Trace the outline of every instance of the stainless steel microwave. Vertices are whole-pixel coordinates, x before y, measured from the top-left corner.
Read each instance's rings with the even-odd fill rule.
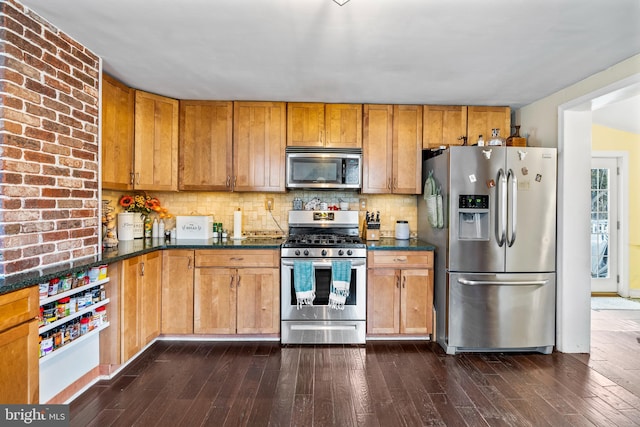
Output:
[[[362,178],[362,149],[341,149],[298,147],[286,147],[286,188],[332,189],[360,189]]]

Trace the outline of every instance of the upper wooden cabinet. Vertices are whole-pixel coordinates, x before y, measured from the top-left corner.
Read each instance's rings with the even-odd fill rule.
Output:
[[[186,190],[227,191],[231,190],[233,142],[233,102],[205,101],[180,101],[179,135],[179,190]]]
[[[285,159],[286,137],[286,104],[282,102],[234,102],[233,139],[233,180],[232,185],[234,191],[257,191],[280,192],[285,191]]]
[[[393,169],[392,192],[396,194],[420,194],[422,189],[421,180],[423,115],[422,106],[410,105],[394,105],[393,142]]]
[[[423,148],[427,149],[442,146],[463,145],[465,137],[469,146],[477,143],[478,136],[482,134],[486,144],[491,139],[492,129],[500,129],[500,136],[506,139],[510,134],[510,107],[460,106],[424,105],[424,121]]]
[[[422,106],[410,105],[364,105],[363,171],[363,184],[362,193],[377,194],[419,194],[421,190],[422,132]]]
[[[287,146],[300,146],[334,148],[362,148],[362,104],[334,104],[312,103],[287,103]]]
[[[362,104],[325,104],[325,126],[326,132],[325,147],[348,148],[358,148],[362,147]]]
[[[364,104],[363,134],[363,182],[362,193],[377,194],[391,193],[393,160],[393,105]]]
[[[469,106],[467,114],[467,127],[468,145],[474,145],[477,141],[479,135],[482,135],[486,145],[490,141],[492,133],[492,129],[499,129],[501,138],[505,139],[511,134],[511,112],[509,107]]]
[[[467,106],[424,105],[423,108],[423,148],[428,149],[442,146],[459,145],[463,145],[467,135]]]
[[[102,106],[101,117],[102,136],[101,140],[102,158],[102,185],[104,189],[123,190],[131,190],[133,186],[133,172],[134,118],[135,91],[107,75],[103,73],[102,86]]]
[[[178,191],[178,142],[179,104],[177,100],[141,91],[135,91],[135,125],[134,188],[146,190],[167,191]]]

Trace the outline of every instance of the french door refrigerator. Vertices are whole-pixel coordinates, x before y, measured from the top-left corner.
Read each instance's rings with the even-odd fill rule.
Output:
[[[545,148],[493,146],[461,146],[449,148],[423,162],[425,194],[418,202],[418,236],[436,246],[436,268],[434,298],[436,313],[436,340],[448,354],[469,351],[533,351],[549,354],[555,343],[556,256],[556,193],[557,149]]]

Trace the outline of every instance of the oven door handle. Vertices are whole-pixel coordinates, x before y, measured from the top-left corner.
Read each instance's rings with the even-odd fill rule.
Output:
[[[331,268],[331,262],[313,262],[313,268]],[[351,260],[352,267],[360,267],[366,265],[366,259],[358,259],[356,260]],[[284,267],[293,267],[295,261],[283,260],[282,259],[281,264]]]

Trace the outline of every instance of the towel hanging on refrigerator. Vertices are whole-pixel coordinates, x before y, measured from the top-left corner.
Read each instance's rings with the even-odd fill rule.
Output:
[[[332,261],[332,278],[329,299],[329,308],[343,310],[346,302],[346,300],[349,295],[351,276],[351,261]]]
[[[297,309],[300,309],[304,305],[312,305],[315,298],[315,274],[313,264],[311,261],[294,261],[293,269],[294,271],[294,289],[296,294],[297,304]]]
[[[443,211],[443,199],[441,193],[441,189],[437,187],[436,181],[433,176],[433,171],[429,171],[428,176],[424,184],[424,192],[423,196],[427,207],[427,216],[429,224],[434,228],[443,228],[444,224]]]

